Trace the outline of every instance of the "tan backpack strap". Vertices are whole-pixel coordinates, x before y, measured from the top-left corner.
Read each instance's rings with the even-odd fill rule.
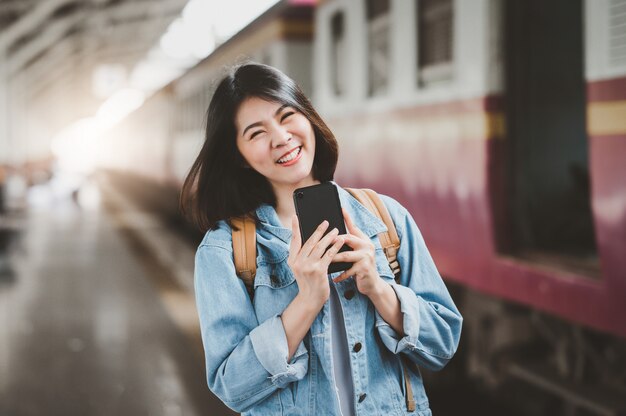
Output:
[[[415,411],[416,407],[412,389],[412,385],[410,379],[409,373],[407,367],[410,365],[406,361],[406,356],[400,355],[402,363],[403,373],[405,382],[406,390],[406,401],[407,411],[411,412]]]
[[[383,232],[378,235],[380,242],[396,280],[398,280],[400,275],[400,266],[397,260],[397,253],[400,246],[400,240],[396,230],[395,225],[386,207],[378,194],[374,191],[370,189],[362,189],[346,188],[358,201],[385,223],[387,231]]]
[[[236,272],[239,278],[243,280],[252,299],[254,291],[254,280],[256,272],[256,225],[254,219],[248,216],[244,217],[233,218],[231,221],[233,226],[232,232],[233,254]]]

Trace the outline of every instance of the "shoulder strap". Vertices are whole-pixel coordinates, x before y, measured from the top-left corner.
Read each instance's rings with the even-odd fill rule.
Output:
[[[397,253],[400,246],[400,240],[394,223],[386,207],[378,194],[374,191],[370,189],[362,189],[346,188],[358,201],[385,223],[387,231],[383,232],[378,235],[381,245],[397,282],[400,275],[400,266],[397,260]]]
[[[233,252],[234,262],[237,274],[244,282],[251,298],[253,297],[254,289],[254,280],[256,272],[256,225],[254,219],[247,216],[243,217],[233,218],[231,221],[233,226],[232,233]]]

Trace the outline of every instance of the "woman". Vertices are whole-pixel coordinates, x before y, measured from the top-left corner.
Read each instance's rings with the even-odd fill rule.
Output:
[[[292,195],[296,188],[333,180],[338,154],[335,137],[294,82],[280,71],[262,64],[244,64],[233,69],[218,85],[208,110],[205,143],[183,186],[182,205],[206,234],[196,254],[195,285],[210,390],[232,409],[252,415],[431,415],[419,370],[413,365],[410,374],[417,412],[408,413],[405,403],[406,387],[400,358],[432,370],[440,369],[450,360],[458,345],[462,319],[436,269],[414,221],[406,209],[390,198],[380,195],[392,216],[402,243],[397,257],[402,269],[399,286],[395,281],[377,237],[386,225],[337,185],[349,235],[338,235],[336,228],[324,236],[326,221],[307,242],[301,241]],[[257,270],[252,299],[234,269],[230,218],[251,214],[257,223]],[[330,262],[353,262],[351,269],[328,276],[326,270]],[[352,247],[353,251],[337,253],[344,243]]]

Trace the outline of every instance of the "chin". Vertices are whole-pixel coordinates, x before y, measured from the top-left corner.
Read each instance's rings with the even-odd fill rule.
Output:
[[[282,175],[277,181],[284,184],[297,185],[314,181],[311,171],[304,173],[298,173],[294,172],[293,174],[289,175]]]

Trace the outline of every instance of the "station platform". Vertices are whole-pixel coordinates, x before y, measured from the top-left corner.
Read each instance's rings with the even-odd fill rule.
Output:
[[[36,188],[26,210],[8,212],[0,218],[0,415],[205,415],[234,415],[212,395],[207,387],[192,289],[194,245],[169,230],[159,219],[131,205],[105,183],[89,183],[68,195],[58,195],[50,184]]]

